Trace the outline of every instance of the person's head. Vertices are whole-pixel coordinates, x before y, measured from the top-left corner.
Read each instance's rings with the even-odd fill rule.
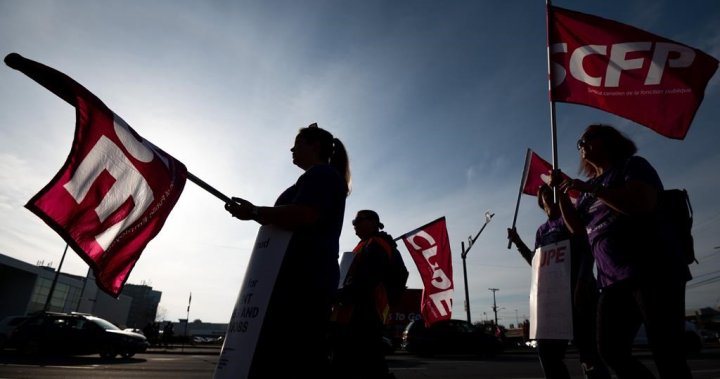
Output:
[[[347,194],[349,194],[351,187],[351,177],[349,165],[349,160],[344,146],[339,139],[334,138],[332,134],[313,123],[307,127],[300,129],[296,137],[294,145],[291,149],[293,159],[293,163],[305,171],[316,164],[330,164],[345,178]]]
[[[379,216],[375,211],[369,210],[359,210],[356,216],[352,223],[354,227],[356,235],[361,239],[367,238],[377,233],[385,227],[380,221]]]
[[[552,187],[551,188],[548,184],[544,184],[538,188],[537,197],[539,207],[547,214],[549,218],[554,218],[559,215],[559,209],[558,205],[554,201],[554,195]]]
[[[633,141],[612,126],[600,124],[593,124],[588,126],[577,143],[577,147],[580,153],[580,173],[592,178],[598,175],[598,167],[605,167],[620,164],[637,152],[637,148]]]

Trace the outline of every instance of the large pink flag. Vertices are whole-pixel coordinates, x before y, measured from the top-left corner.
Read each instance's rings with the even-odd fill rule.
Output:
[[[22,72],[75,107],[76,111],[76,125],[74,141],[66,162],[55,176],[26,206],[56,231],[94,270],[98,286],[114,296],[118,295],[143,250],[152,238],[157,235],[182,192],[188,172],[183,164],[138,135],[133,129],[83,86],[61,72],[13,53],[4,58],[7,65]]]
[[[706,86],[718,67],[718,60],[702,51],[618,22],[549,5],[548,12],[548,24],[549,52],[552,68],[551,100],[555,101],[581,104],[607,111],[641,124],[669,138],[681,139],[685,137],[696,112],[703,99]]]
[[[454,286],[453,282],[451,252],[445,218],[442,217],[413,231],[401,236],[417,267],[424,285],[421,307],[421,314],[427,326],[437,321],[451,318]]]

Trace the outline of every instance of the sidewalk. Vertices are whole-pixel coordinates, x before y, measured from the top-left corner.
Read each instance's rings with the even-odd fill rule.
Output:
[[[166,347],[161,345],[149,347],[145,353],[150,354],[181,354],[204,355],[219,355],[222,345],[187,345],[173,344]]]

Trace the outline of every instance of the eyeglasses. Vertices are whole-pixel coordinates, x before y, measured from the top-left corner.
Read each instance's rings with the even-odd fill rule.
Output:
[[[593,138],[590,136],[585,136],[577,141],[577,149],[579,150],[583,147],[587,146],[590,141]]]

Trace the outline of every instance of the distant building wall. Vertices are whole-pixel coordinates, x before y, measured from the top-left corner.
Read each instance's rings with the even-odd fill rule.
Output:
[[[162,292],[153,290],[151,286],[126,284],[123,291],[117,299],[99,290],[91,270],[88,270],[87,278],[60,272],[47,310],[61,312],[71,312],[75,311],[92,314],[105,319],[123,327],[143,328],[148,322],[154,321]],[[20,315],[43,310],[57,271],[50,267],[37,266],[0,254],[0,318],[10,315]]]

